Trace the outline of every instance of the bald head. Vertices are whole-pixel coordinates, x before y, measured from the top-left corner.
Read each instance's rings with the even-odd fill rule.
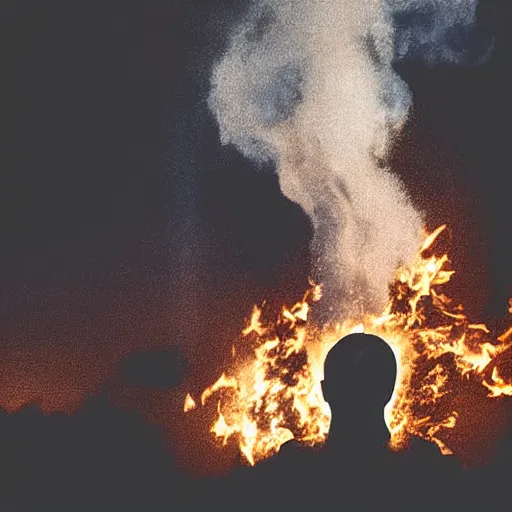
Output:
[[[390,399],[394,389],[397,371],[396,359],[392,350],[386,342],[377,336],[366,334],[351,334],[341,339],[328,353],[324,367],[324,379],[322,386],[325,399],[330,405],[333,412],[337,407],[342,408],[356,406],[360,408],[383,408]]]

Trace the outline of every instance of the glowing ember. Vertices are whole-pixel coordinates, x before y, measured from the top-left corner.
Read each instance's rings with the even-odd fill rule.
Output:
[[[190,395],[191,394],[187,394],[184,405],[184,412],[187,412],[195,408],[196,407],[196,403],[195,402]]]
[[[385,411],[386,422],[391,434],[391,445],[395,450],[405,446],[411,435],[418,435],[437,444],[444,455],[452,452],[441,439],[443,430],[454,428],[458,415],[457,410],[445,410],[458,378],[473,376],[488,388],[490,397],[512,395],[512,387],[499,374],[496,365],[492,369],[491,383],[484,379],[494,359],[512,345],[512,327],[494,340],[485,324],[469,323],[462,308],[441,292],[441,287],[449,281],[455,271],[447,269],[448,255],[431,256],[433,244],[446,227],[441,226],[427,236],[414,263],[398,270],[395,279],[390,285],[389,301],[381,315],[346,320],[336,325],[327,325],[320,328],[307,322],[310,306],[321,298],[321,287],[313,284],[301,301],[291,308],[283,308],[275,323],[263,323],[261,308],[255,307],[247,326],[242,333],[252,344],[253,349],[250,357],[237,359],[234,345],[232,352],[234,365],[229,374],[223,373],[219,379],[202,393],[201,404],[205,406],[212,396],[217,396],[217,417],[210,430],[225,445],[232,436],[237,440],[240,451],[251,465],[277,452],[282,444],[291,439],[310,445],[323,443],[329,430],[330,411],[322,396],[320,384],[323,376],[323,363],[328,351],[341,337],[353,332],[364,332],[380,336],[392,347],[398,362],[397,382],[393,396]],[[195,403],[188,394],[184,406],[185,413],[195,407]],[[509,305],[512,314],[512,299]]]

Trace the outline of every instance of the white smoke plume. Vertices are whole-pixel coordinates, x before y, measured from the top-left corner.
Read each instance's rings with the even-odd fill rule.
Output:
[[[359,313],[381,307],[387,296],[389,281],[398,265],[409,261],[418,250],[423,218],[411,203],[400,181],[382,165],[393,138],[405,121],[411,101],[410,91],[391,66],[395,60],[420,56],[430,65],[442,60],[453,62],[465,55],[460,45],[449,48],[450,33],[457,25],[461,33],[475,22],[475,0],[386,0],[259,0],[254,2],[245,20],[233,32],[228,49],[213,69],[210,107],[218,122],[222,144],[233,144],[249,158],[275,162],[283,194],[303,208],[314,226],[313,246],[315,278],[322,282],[330,317]]]

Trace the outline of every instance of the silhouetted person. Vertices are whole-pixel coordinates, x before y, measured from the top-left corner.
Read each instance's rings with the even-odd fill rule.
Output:
[[[440,492],[448,479],[456,477],[458,465],[454,457],[444,457],[435,445],[417,437],[412,437],[405,450],[397,452],[390,449],[390,433],[385,422],[385,407],[392,397],[397,377],[397,365],[395,356],[390,346],[382,339],[373,335],[359,333],[346,336],[331,349],[325,361],[322,388],[325,400],[329,403],[332,417],[330,431],[323,452],[324,463],[331,479],[335,480],[341,473],[356,486],[364,482],[366,493],[374,493],[379,496],[386,495],[400,496],[419,493],[422,497],[429,487]]]
[[[418,438],[412,438],[407,449],[398,453],[389,447],[390,435],[384,419],[384,408],[392,397],[397,375],[396,359],[390,346],[377,336],[364,334],[351,334],[340,340],[328,353],[324,367],[323,394],[331,409],[332,419],[327,441],[321,450],[308,449],[293,440],[283,445],[278,455],[252,470],[254,488],[262,487],[254,499],[268,495],[280,501],[304,501],[333,500],[353,502],[373,501],[385,498],[426,501],[430,498],[441,502],[447,498],[445,494],[451,485],[450,476],[455,468],[454,460],[443,456],[435,445]],[[247,471],[247,479],[251,479],[251,471]]]
[[[350,464],[353,468],[360,467],[374,466],[388,455],[390,435],[384,419],[384,408],[391,398],[395,384],[397,369],[395,357],[390,347],[381,339],[373,335],[353,334],[342,339],[328,353],[324,367],[324,379],[322,383],[323,394],[331,409],[331,423],[325,451],[339,457],[342,464]]]

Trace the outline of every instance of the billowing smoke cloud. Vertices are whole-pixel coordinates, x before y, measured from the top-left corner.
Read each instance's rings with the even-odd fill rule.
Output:
[[[394,134],[404,124],[411,101],[411,92],[391,66],[396,60],[421,57],[428,64],[463,61],[469,57],[460,41],[469,36],[475,20],[475,0],[385,0],[260,0],[254,2],[244,22],[233,32],[228,49],[213,71],[210,106],[218,121],[222,143],[235,145],[247,158],[275,162],[283,194],[303,208],[314,226],[313,252],[315,259],[316,278],[324,284],[327,309],[332,318],[374,309],[386,299],[388,283],[397,266],[410,260],[418,249],[423,219],[411,203],[399,180],[382,165]]]

